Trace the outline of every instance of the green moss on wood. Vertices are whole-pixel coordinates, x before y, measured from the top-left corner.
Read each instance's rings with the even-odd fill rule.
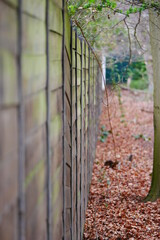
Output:
[[[56,0],[49,0],[52,2],[56,5],[62,9],[62,1]]]
[[[50,32],[49,37],[49,47],[50,57],[50,61],[61,61],[62,57],[62,36],[60,36],[60,35],[53,32]]]
[[[4,0],[7,2],[16,7],[18,6],[18,0]]]
[[[46,121],[46,95],[45,91],[42,91],[36,95],[28,100],[26,103],[25,109],[26,117],[26,133],[29,134],[29,132],[35,128],[36,128],[41,125]]]
[[[55,115],[53,119],[51,121],[51,139],[52,143],[56,144],[59,140],[61,135],[62,129],[62,119],[60,114],[56,114],[58,115]]]
[[[29,54],[45,54],[46,52],[46,35],[45,22],[42,21],[35,18],[33,18],[27,15],[23,14],[22,17],[22,24],[23,22],[22,31],[23,29],[22,36],[22,44],[23,52]]]
[[[71,60],[70,45],[70,39],[71,41],[70,35],[71,33],[70,20],[69,16],[66,12],[65,17],[65,30],[66,28],[65,32],[66,30],[65,39],[65,43],[67,51],[69,58],[69,60]]]
[[[50,70],[49,75],[51,90],[54,90],[60,88],[62,85],[62,65],[60,60],[58,61],[50,61]]]
[[[58,33],[62,35],[63,33],[63,26],[62,13],[62,9],[60,7],[53,3],[54,2],[50,0],[49,3],[49,29]]]
[[[22,74],[24,93],[26,95],[35,93],[43,88],[45,88],[46,82],[46,56],[44,55],[36,56],[38,55],[27,55],[23,54],[22,57]]]
[[[12,105],[18,103],[18,94],[17,90],[18,86],[17,81],[17,67],[16,58],[9,52],[4,50],[0,50],[0,77],[1,81],[0,86],[1,90],[0,99],[0,105]]]
[[[53,181],[54,185],[53,183],[52,198],[52,204],[54,205],[57,200],[58,197],[60,192],[60,187],[61,185],[59,181],[60,180],[59,177],[61,175],[60,173],[62,168],[60,165],[54,172],[53,179]]]
[[[30,14],[31,15],[40,19],[44,21],[45,21],[45,15],[46,5],[46,1],[44,0],[26,0],[28,1],[23,1],[22,8],[23,6],[23,11]]]
[[[44,167],[44,160],[40,160],[42,161],[39,161],[36,165],[30,172],[26,178],[25,181],[25,188],[27,188],[32,181],[33,179],[39,171],[41,171]]]
[[[17,10],[8,6],[8,5],[1,1],[0,2],[0,48],[4,50],[4,49],[7,50],[16,55],[17,53],[17,49],[18,43],[17,45],[17,40],[18,34],[17,36],[18,29],[17,14]]]

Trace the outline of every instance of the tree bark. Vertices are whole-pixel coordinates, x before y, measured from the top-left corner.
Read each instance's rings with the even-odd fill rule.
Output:
[[[154,153],[153,168],[152,181],[150,190],[148,195],[145,200],[146,201],[154,201],[158,198],[160,197],[160,16],[156,16],[158,15],[153,10],[151,11],[150,12],[150,32],[151,46],[153,61],[153,69],[154,89]]]

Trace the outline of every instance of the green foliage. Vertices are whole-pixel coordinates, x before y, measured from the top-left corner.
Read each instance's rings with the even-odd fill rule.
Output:
[[[71,15],[74,15],[79,9],[80,6],[81,8],[81,10],[86,10],[92,8],[92,10],[100,11],[101,13],[102,9],[108,9],[112,11],[113,11],[114,15],[116,13],[120,13],[129,17],[130,14],[135,14],[133,13],[141,12],[147,9],[151,8],[158,12],[160,11],[160,6],[159,2],[155,1],[140,1],[139,3],[135,1],[134,3],[134,1],[129,4],[128,1],[119,1],[119,4],[117,4],[117,1],[113,0],[78,0],[80,1],[69,0],[68,3],[68,8]],[[126,6],[129,6],[127,10],[124,10],[124,7],[121,7],[121,4],[126,4]]]
[[[148,88],[148,82],[146,82],[142,79],[143,80],[133,81],[131,82],[130,87],[132,89],[138,89],[136,90],[140,89],[138,90],[144,90]]]
[[[108,136],[111,132],[106,130],[105,126],[104,125],[101,127],[99,140],[104,143],[106,140]]]
[[[76,19],[82,28],[84,33],[84,34],[92,46],[96,43],[98,47],[102,41],[102,38],[106,37],[105,31],[109,26],[112,31],[112,35],[107,29],[107,38],[110,39],[110,35],[112,36],[115,34],[113,29],[116,24],[116,29],[119,28],[122,30],[122,26],[119,26],[119,17],[116,21],[116,14],[120,15],[120,14],[124,17],[128,17],[133,14],[144,11],[147,9],[151,8],[160,13],[160,4],[155,1],[135,1],[127,2],[129,1],[103,0],[67,0],[69,13],[72,18],[74,24],[74,19]],[[111,46],[114,43],[113,38],[112,41],[109,41]],[[123,28],[124,30],[124,25]]]
[[[137,140],[138,139],[142,139],[146,141],[150,141],[152,139],[142,134],[137,134],[139,135],[133,135],[133,137]]]
[[[71,15],[73,15],[77,9],[81,6],[82,9],[84,10],[92,8],[92,10],[102,11],[103,8],[108,8],[112,10],[116,9],[117,5],[116,1],[114,0],[104,0],[100,1],[96,0],[80,1],[70,1],[72,0],[68,1],[68,8]]]
[[[106,77],[107,83],[110,83],[114,85],[117,85],[117,83],[126,83],[128,78],[130,77],[132,81],[131,82],[130,87],[134,89],[138,89],[143,90],[148,88],[148,77],[147,73],[146,66],[143,59],[141,59],[138,61],[132,62],[128,67],[128,62],[127,58],[123,61],[119,61],[115,59],[113,59],[112,64],[109,64],[110,59],[107,59]]]
[[[148,86],[148,77],[145,63],[142,61],[138,61],[140,62],[133,62],[129,67],[127,73],[128,76],[130,76],[132,80],[130,86],[131,88],[143,90],[147,88]]]
[[[117,83],[123,83],[127,82],[127,78],[126,71],[128,64],[128,60],[127,58],[122,61],[115,58],[107,58],[106,61],[106,80],[108,84],[112,84],[117,85]]]

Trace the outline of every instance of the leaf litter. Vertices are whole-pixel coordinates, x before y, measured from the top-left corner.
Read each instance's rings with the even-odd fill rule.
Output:
[[[153,102],[147,94],[143,93],[135,94],[129,91],[121,90],[121,102],[114,92],[110,92],[111,97],[110,106],[111,117],[114,137],[116,144],[116,160],[115,157],[112,135],[110,134],[105,135],[102,142],[101,136],[98,140],[90,190],[88,206],[86,213],[86,218],[84,230],[84,235],[83,239],[114,240],[132,240],[137,239],[156,240],[160,239],[160,199],[155,202],[150,202],[144,203],[142,200],[146,197],[151,185],[151,177],[153,161],[153,113]],[[102,129],[109,133],[109,125],[106,106],[104,104],[102,111],[99,128],[102,137]]]

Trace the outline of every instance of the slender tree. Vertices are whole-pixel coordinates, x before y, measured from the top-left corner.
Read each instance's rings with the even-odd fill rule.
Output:
[[[160,26],[160,18],[155,11],[151,10],[150,11],[150,31],[151,47],[153,59],[153,68],[154,88],[154,159],[153,166],[152,181],[151,188],[147,197],[146,200],[154,201],[158,198],[160,197]]]

